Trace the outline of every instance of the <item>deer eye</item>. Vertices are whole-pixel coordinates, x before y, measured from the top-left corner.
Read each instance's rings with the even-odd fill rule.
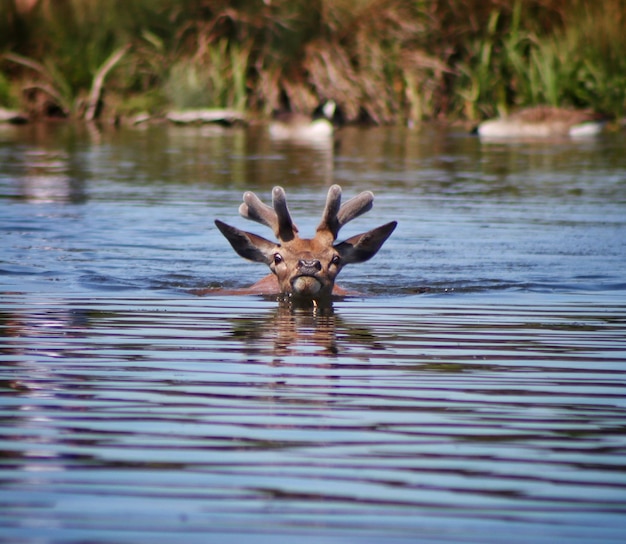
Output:
[[[335,255],[331,260],[331,265],[335,265],[336,266],[340,264],[341,259],[339,255]]]
[[[275,253],[274,256],[274,264],[277,265],[283,262],[283,258],[279,253]]]

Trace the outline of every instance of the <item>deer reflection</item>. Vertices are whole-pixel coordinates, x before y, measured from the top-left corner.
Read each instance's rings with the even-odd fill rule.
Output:
[[[293,356],[321,357],[327,359],[323,364],[328,364],[328,358],[335,358],[351,346],[360,345],[368,349],[357,356],[364,359],[369,359],[368,352],[373,349],[382,349],[382,345],[368,328],[362,325],[351,325],[336,313],[332,305],[325,305],[296,303],[288,297],[280,298],[278,305],[267,314],[258,319],[241,319],[234,321],[231,337],[240,340],[252,351],[258,353],[269,349],[270,353],[276,357],[278,362],[286,357]]]

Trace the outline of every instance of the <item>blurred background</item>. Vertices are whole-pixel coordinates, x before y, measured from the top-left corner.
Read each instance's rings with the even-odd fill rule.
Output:
[[[521,107],[539,104],[592,109],[620,118],[624,115],[626,80],[626,0],[273,0],[0,0],[0,108],[16,108],[31,116],[93,118],[89,95],[104,88],[97,114],[104,118],[119,119],[140,114],[161,115],[172,109],[201,108],[232,108],[263,119],[276,109],[311,111],[322,98],[333,98],[341,107],[347,121],[380,124],[403,124],[435,119],[475,121]]]

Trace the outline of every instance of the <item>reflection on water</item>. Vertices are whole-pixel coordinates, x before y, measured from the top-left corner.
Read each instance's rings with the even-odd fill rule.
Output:
[[[332,150],[268,140],[261,128],[228,132],[158,127],[132,131],[81,132],[81,127],[0,128],[0,185],[2,197],[0,280],[0,410],[2,437],[0,468],[0,540],[23,542],[112,542],[159,541],[224,542],[292,540],[322,542],[621,542],[626,528],[626,296],[626,165],[621,136],[551,146],[482,144],[477,139],[428,127],[420,130],[343,130]],[[276,182],[289,187],[290,204],[303,232],[314,229],[330,182],[340,183],[348,195],[368,188],[377,192],[374,210],[354,224],[355,232],[395,218],[401,225],[371,262],[343,270],[339,283],[364,294],[335,301],[332,308],[304,308],[270,298],[191,295],[198,287],[244,287],[265,274],[265,267],[242,262],[212,227],[213,217],[232,218],[245,188],[267,195]]]
[[[345,301],[324,312],[242,297],[123,299],[28,299],[14,294],[5,300],[2,371],[6,445],[3,458],[3,485],[9,496],[0,514],[8,535],[38,535],[30,519],[51,538],[78,538],[104,530],[119,538],[173,530],[233,535],[286,534],[301,530],[320,538],[348,536],[414,538],[426,530],[436,539],[464,540],[468,529],[481,541],[498,541],[514,526],[521,540],[618,541],[623,528],[626,481],[623,476],[626,367],[624,306],[605,301],[583,308],[574,301],[549,296],[542,305],[525,303],[522,295],[506,307],[493,298],[478,296],[464,300],[429,297],[404,300],[389,313],[391,300]]]
[[[349,325],[335,312],[333,307],[303,306],[295,306],[288,300],[279,300],[274,310],[260,318],[238,318],[232,322],[232,332],[226,339],[239,339],[246,347],[254,346],[254,350],[268,351],[277,362],[286,357],[309,357],[336,358],[350,346],[351,349],[362,348],[373,350],[380,347],[376,339],[365,325]]]

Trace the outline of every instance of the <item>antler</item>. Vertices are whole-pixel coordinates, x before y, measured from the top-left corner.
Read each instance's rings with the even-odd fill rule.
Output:
[[[276,186],[272,192],[272,199],[273,207],[264,204],[256,194],[250,191],[244,192],[243,201],[239,208],[239,213],[244,217],[270,227],[278,239],[284,242],[292,241],[297,235],[298,229],[290,215],[287,205],[285,192],[282,187]],[[364,191],[341,205],[342,188],[338,185],[333,185],[329,188],[325,207],[320,224],[317,228],[319,234],[329,233],[333,241],[337,239],[338,232],[346,223],[368,211],[372,208],[374,195],[371,191]]]
[[[243,198],[244,202],[239,206],[239,212],[243,217],[263,224],[271,228],[278,239],[284,242],[288,242],[294,238],[298,232],[298,228],[292,221],[287,205],[285,192],[282,188],[277,186],[273,189],[272,194],[273,208],[265,204],[252,192],[248,191],[244,193]]]
[[[354,197],[341,206],[341,186],[334,185],[329,188],[325,209],[322,215],[322,219],[317,229],[318,233],[328,232],[332,235],[332,239],[336,240],[339,231],[346,223],[368,211],[373,207],[373,193],[369,191],[365,191]]]

